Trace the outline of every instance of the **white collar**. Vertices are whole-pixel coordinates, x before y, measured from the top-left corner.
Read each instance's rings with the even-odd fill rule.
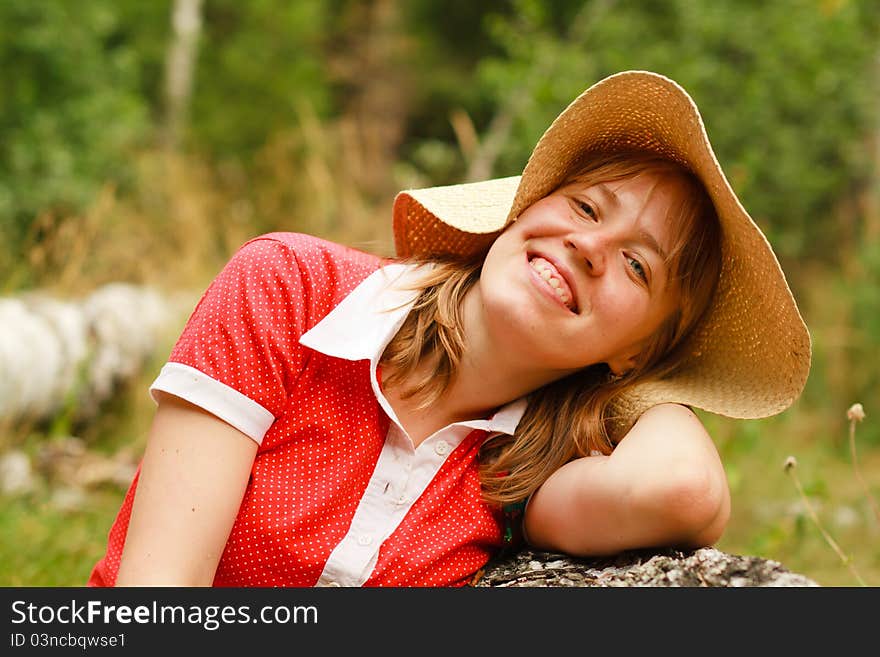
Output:
[[[386,413],[399,425],[399,421],[377,384],[376,369],[380,358],[386,347],[402,325],[418,295],[418,291],[407,288],[419,275],[419,265],[394,263],[383,267],[371,274],[310,330],[302,335],[299,342],[303,345],[327,355],[353,361],[370,359],[371,381],[376,396]],[[520,398],[502,407],[488,420],[471,420],[454,424],[494,432],[513,434],[525,410],[527,403],[525,398]]]

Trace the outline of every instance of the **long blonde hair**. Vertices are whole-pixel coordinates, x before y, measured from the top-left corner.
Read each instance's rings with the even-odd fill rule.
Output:
[[[700,320],[712,297],[720,270],[721,254],[720,228],[712,204],[701,184],[692,174],[674,162],[647,152],[619,152],[601,155],[594,154],[573,169],[561,186],[577,182],[591,185],[651,173],[683,179],[688,191],[677,210],[679,224],[667,262],[671,282],[679,291],[679,305],[641,349],[635,367],[622,377],[612,377],[606,364],[598,364],[541,387],[529,394],[527,408],[513,436],[501,435],[486,441],[481,449],[481,480],[486,501],[501,504],[525,500],[557,469],[570,460],[597,451],[608,455],[625,427],[615,415],[615,402],[637,383],[669,374],[677,366],[676,350]],[[425,409],[439,398],[453,381],[465,345],[460,314],[463,298],[478,279],[485,252],[466,258],[431,259],[436,265],[419,281],[420,295],[404,323],[383,354],[382,363],[391,365],[386,385],[407,382],[402,396],[415,399]],[[410,380],[425,363],[430,363],[415,380]]]

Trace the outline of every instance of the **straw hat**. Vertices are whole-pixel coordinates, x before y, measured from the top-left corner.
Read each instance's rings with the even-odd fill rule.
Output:
[[[674,374],[662,380],[639,383],[618,407],[631,424],[648,407],[663,402],[677,402],[729,417],[758,418],[780,413],[791,405],[803,389],[810,368],[811,344],[809,334],[778,262],[766,238],[737,199],[712,150],[698,108],[684,89],[665,76],[643,71],[627,71],[605,78],[584,91],[556,118],[537,143],[521,176],[400,192],[394,202],[392,227],[398,256],[475,252],[488,246],[501,230],[528,206],[554,190],[563,181],[570,167],[587,150],[644,149],[653,151],[685,165],[701,180],[716,208],[722,230],[722,267],[716,293],[703,319],[683,345],[684,358]]]

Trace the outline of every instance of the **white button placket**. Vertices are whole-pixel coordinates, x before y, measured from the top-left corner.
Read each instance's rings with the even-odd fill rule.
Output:
[[[518,400],[488,420],[473,420],[445,427],[414,449],[377,382],[377,364],[385,348],[403,323],[417,295],[408,284],[410,276],[419,276],[417,268],[411,265],[389,265],[373,273],[314,327],[300,338],[300,344],[330,356],[351,360],[370,359],[371,384],[377,401],[390,419],[390,427],[374,470],[345,535],[331,552],[317,584],[321,586],[360,586],[372,575],[382,544],[394,531],[433,479],[445,461],[472,428],[512,433],[525,408],[525,400]]]
[[[417,495],[410,494],[409,474],[413,469],[413,453],[411,441],[393,422],[389,428],[386,440],[367,488],[356,510],[347,534],[332,552],[318,582],[318,586],[326,586],[329,581],[341,582],[343,586],[360,586],[368,579],[377,561],[382,542],[395,530],[411,507]]]

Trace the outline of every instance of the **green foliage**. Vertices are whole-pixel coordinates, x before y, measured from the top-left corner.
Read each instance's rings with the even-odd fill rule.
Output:
[[[247,159],[276,132],[294,127],[298,104],[305,103],[324,116],[330,108],[331,86],[324,56],[334,42],[332,3],[310,0],[291,2],[280,0],[254,0],[247,2],[232,0],[209,0],[204,7],[204,21],[198,56],[198,71],[191,112],[191,138],[197,147],[215,156]]]
[[[105,489],[84,494],[81,508],[68,510],[52,501],[43,491],[28,497],[9,498],[0,497],[3,508],[0,518],[0,551],[0,586],[85,586],[93,566],[104,554],[107,532],[119,506],[120,491]]]
[[[476,66],[488,56],[503,56],[503,47],[490,37],[488,26],[491,18],[498,15],[509,15],[513,8],[510,0],[490,0],[483,2],[472,2],[468,0],[450,0],[444,3],[433,0],[417,0],[403,4],[402,20],[408,45],[406,65],[416,83],[411,86],[409,132],[410,138],[405,146],[417,148],[422,139],[441,141],[453,149],[456,145],[449,119],[452,109],[465,109],[476,124],[483,124],[491,119],[495,109],[495,99],[475,76]]]
[[[485,3],[421,1],[388,5],[400,15],[396,35],[405,56],[388,64],[408,91],[407,127],[400,152],[435,182],[454,182],[466,171],[450,123],[450,111],[463,108],[481,133],[498,113],[509,113],[515,121],[494,164],[494,175],[518,174],[536,138],[567,101],[590,84],[611,72],[634,68],[654,69],[680,81],[698,101],[721,163],[754,217],[767,233],[785,263],[806,256],[834,261],[835,248],[854,235],[847,222],[834,220],[843,202],[868,186],[872,159],[864,141],[877,126],[872,113],[880,82],[872,68],[880,30],[880,7],[869,0],[803,0],[724,2],[629,0],[497,0]],[[81,212],[102,184],[124,185],[130,175],[130,152],[150,136],[163,117],[162,68],[171,37],[170,2],[101,1],[84,4],[50,1],[0,3],[0,63],[5,69],[0,107],[0,226],[7,237],[21,238],[38,212]],[[370,84],[350,69],[349,52],[370,27],[366,14],[378,5],[350,0],[256,1],[213,0],[205,1],[187,143],[213,158],[232,159],[252,174],[256,151],[279,133],[297,130],[298,108],[306,105],[323,118],[345,111],[353,84]]]
[[[841,243],[839,225],[830,219],[842,196],[866,186],[871,162],[863,146],[866,132],[871,129],[880,82],[872,79],[880,12],[872,2],[817,2],[813,0],[787,0],[780,2],[647,2],[643,1],[589,2],[517,0],[514,16],[496,16],[492,23],[492,38],[504,47],[504,55],[481,62],[480,82],[490,88],[500,107],[511,106],[513,98],[527,97],[517,108],[517,127],[498,163],[498,175],[519,173],[534,141],[561,108],[579,92],[605,75],[625,69],[649,69],[668,75],[687,88],[700,107],[714,148],[735,189],[783,258],[810,256],[832,259],[836,252],[828,246]]]
[[[72,3],[61,0],[49,0],[42,2],[0,2],[0,67],[4,72],[0,89],[0,236],[16,251],[37,214],[42,212],[77,213],[87,206],[100,186],[107,184],[123,185],[132,172],[127,165],[129,151],[149,134],[149,104],[141,91],[140,56],[130,38],[133,26],[125,22],[124,5],[107,2]],[[152,3],[159,16],[165,17],[161,3]]]
[[[858,430],[859,443],[880,445],[880,424],[875,420],[880,414],[879,394],[880,386],[880,369],[877,356],[880,352],[880,239],[867,239],[861,243],[857,252],[857,274],[859,283],[846,289],[841,289],[839,294],[852,299],[853,308],[852,319],[852,341],[847,347],[847,360],[857,365],[851,369],[851,386],[853,401],[863,401],[868,417],[876,421],[862,423]],[[873,354],[873,358],[863,359],[861,354]]]

